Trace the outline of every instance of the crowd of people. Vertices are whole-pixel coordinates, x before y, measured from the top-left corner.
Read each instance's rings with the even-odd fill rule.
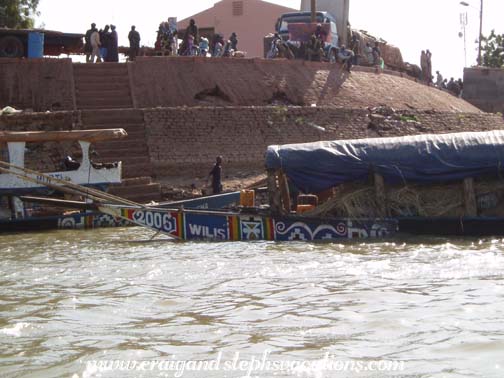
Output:
[[[221,34],[215,34],[211,40],[205,37],[199,35],[199,31],[194,19],[191,19],[183,35],[179,47],[179,34],[176,28],[176,23],[162,22],[159,26],[157,33],[155,48],[155,53],[159,55],[177,56],[230,57],[235,55],[238,50],[238,36],[234,31],[226,41]],[[118,49],[118,34],[114,25],[107,25],[102,29],[98,30],[94,22],[85,35],[85,46],[86,62],[90,63],[107,62],[119,62]],[[130,61],[134,61],[140,52],[140,45],[141,37],[135,26],[132,26],[128,35],[129,43],[129,49],[128,56]]]
[[[98,30],[95,23],[92,23],[90,29],[86,31],[85,38],[85,48],[86,62],[90,63],[101,62],[119,62],[118,45],[118,36],[115,25],[107,25],[102,29]]]
[[[361,65],[374,66],[384,68],[384,62],[380,48],[379,42],[375,41],[373,47],[369,41],[361,52],[361,41],[357,35],[353,34],[349,46],[343,45],[339,47],[335,58],[344,65],[345,69],[350,72],[353,65]],[[327,60],[326,51],[328,47],[326,44],[326,34],[320,23],[313,34],[312,33],[308,42],[304,48],[304,56],[306,60],[311,61],[313,60],[322,61],[325,56]],[[283,40],[279,34],[275,33],[272,40],[270,49],[267,55],[267,59],[273,59],[279,57],[283,57],[289,59],[293,59],[295,55],[290,49],[291,47],[288,42]]]
[[[452,94],[458,97],[462,97],[463,87],[463,83],[462,79],[455,80],[452,76],[449,81],[444,78],[440,71],[436,71],[436,78],[432,74],[432,53],[428,50],[423,50],[421,53],[421,58],[420,62],[421,66],[421,75],[420,79],[428,85],[433,85],[440,89],[449,91]]]
[[[435,86],[440,89],[446,90],[458,97],[462,97],[463,87],[463,81],[460,77],[457,81],[453,77],[448,81],[447,79],[443,78],[442,74],[438,71],[436,71],[436,79]]]
[[[228,57],[233,55],[237,51],[238,39],[236,33],[233,32],[227,41],[224,40],[223,36],[219,34],[215,34],[211,40],[205,37],[199,35],[199,31],[194,19],[191,19],[182,37],[182,41],[179,47],[179,35],[175,25],[172,25],[168,22],[162,22],[159,26],[155,48],[155,50],[159,55],[176,56]]]

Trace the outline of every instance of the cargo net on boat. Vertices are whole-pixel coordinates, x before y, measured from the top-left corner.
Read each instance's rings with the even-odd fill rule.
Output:
[[[466,215],[466,202],[464,184],[460,182],[446,184],[430,185],[415,185],[387,186],[385,193],[385,205],[377,198],[375,186],[362,183],[343,184],[329,191],[329,198],[314,209],[306,213],[307,216],[326,216],[358,218],[367,217],[379,217],[383,215],[381,208],[385,208],[388,216],[405,216],[436,217],[440,216],[451,217],[460,217]],[[491,181],[482,179],[474,181],[474,192],[476,201],[477,215],[482,216],[502,216],[504,212],[504,179]]]

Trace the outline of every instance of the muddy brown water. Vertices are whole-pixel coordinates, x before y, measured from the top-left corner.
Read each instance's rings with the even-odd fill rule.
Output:
[[[82,232],[68,231],[0,236],[0,377],[87,377],[486,377],[504,377],[504,241],[500,239],[400,239],[337,244],[275,243],[204,243],[148,242],[151,232],[138,228]]]

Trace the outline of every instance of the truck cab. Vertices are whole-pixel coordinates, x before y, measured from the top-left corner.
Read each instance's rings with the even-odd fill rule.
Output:
[[[276,31],[284,41],[288,41],[290,45],[296,48],[300,48],[302,44],[308,41],[317,24],[321,24],[327,36],[324,44],[324,48],[326,59],[331,62],[335,61],[339,47],[339,38],[336,20],[329,12],[316,12],[316,21],[312,24],[311,16],[311,12],[295,12],[283,14],[278,20],[276,26]]]

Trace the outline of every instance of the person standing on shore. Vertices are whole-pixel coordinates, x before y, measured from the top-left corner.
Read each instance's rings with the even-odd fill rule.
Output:
[[[116,27],[115,25],[111,25],[111,31],[109,40],[108,53],[108,57],[107,61],[112,62],[119,62],[118,51],[118,35],[116,31]]]
[[[85,43],[84,50],[86,58],[86,63],[92,62],[91,61],[92,48],[91,41],[91,37],[92,33],[96,30],[96,24],[92,23],[90,29],[86,31],[85,38]]]
[[[381,51],[379,47],[379,42],[375,42],[375,45],[372,50],[373,58],[375,67],[376,66],[381,66],[381,57],[382,59]]]
[[[100,51],[103,61],[107,62],[108,60],[108,50],[110,38],[110,34],[109,29],[110,31],[110,25],[106,25],[104,29],[99,31],[101,44]]]
[[[427,82],[427,77],[428,73],[427,66],[427,56],[425,51],[423,50],[422,49],[421,54],[420,65],[422,73],[422,81]]]
[[[209,174],[207,181],[209,181],[211,176],[212,178],[212,184],[213,194],[220,194],[222,191],[222,185],[221,181],[222,171],[222,158],[223,157],[219,156],[216,158],[216,162],[213,168]]]
[[[427,84],[431,85],[433,76],[432,73],[432,52],[431,54],[430,50],[426,50],[426,60],[427,78]]]
[[[137,31],[135,26],[131,26],[131,30],[129,33],[128,37],[130,45],[129,55],[130,61],[134,61],[136,58],[139,52],[140,46],[140,40],[141,40],[139,32]]]
[[[237,36],[235,32],[233,32],[230,37],[229,40],[231,43],[231,48],[233,51],[237,51],[237,47],[238,41]]]
[[[443,77],[440,72],[441,71],[436,71],[436,85],[438,88],[442,88],[443,82],[444,81]]]
[[[95,28],[90,37],[90,42],[92,50],[91,59],[91,63],[95,63],[95,57],[96,59],[96,63],[102,62],[102,60],[100,52],[101,41],[100,40],[100,35],[97,29]]]

